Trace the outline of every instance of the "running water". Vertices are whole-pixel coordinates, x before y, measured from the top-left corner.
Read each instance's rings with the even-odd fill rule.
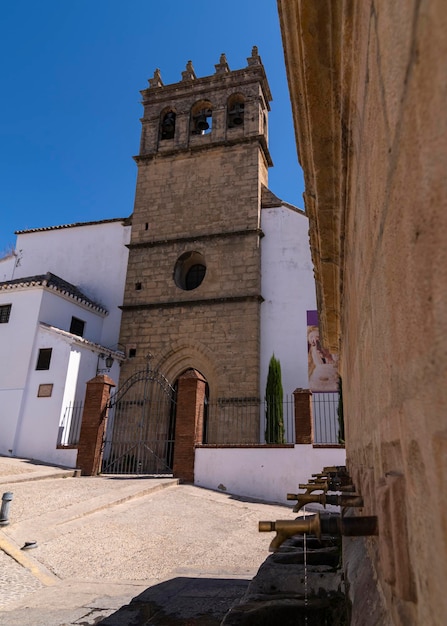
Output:
[[[307,535],[305,532],[303,535],[303,553],[304,575],[304,599],[305,621],[306,626],[308,622],[307,610],[308,602],[308,591],[307,568]],[[306,506],[304,506],[303,511],[303,519],[306,519]]]

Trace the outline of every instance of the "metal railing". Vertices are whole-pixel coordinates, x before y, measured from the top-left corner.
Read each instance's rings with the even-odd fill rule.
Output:
[[[69,404],[65,409],[64,414],[59,429],[57,444],[59,446],[76,446],[79,442],[83,410],[84,406],[83,402],[79,401],[76,401]]]
[[[312,405],[314,424],[314,443],[319,444],[339,444],[339,427],[338,414],[339,396],[338,392],[313,392],[312,397]]]
[[[281,428],[278,437],[278,430],[275,426],[267,425],[267,402],[256,398],[220,398],[216,402],[206,404],[204,414],[204,429],[203,444],[212,444],[256,445],[270,443],[294,443],[295,437],[294,402],[293,397],[287,397],[282,404],[282,418],[283,428]]]
[[[204,415],[203,444],[257,445],[275,443],[295,444],[295,413],[294,398],[291,396],[284,399],[282,404],[283,438],[275,438],[278,429],[273,432],[267,428],[267,402],[254,398],[221,398],[213,403],[206,403],[204,407]],[[314,425],[314,443],[331,445],[339,443],[339,432],[338,411],[339,397],[337,392],[314,392],[311,397]],[[58,446],[73,446],[78,445],[82,419],[83,402],[74,402],[66,407],[62,421],[59,427]]]

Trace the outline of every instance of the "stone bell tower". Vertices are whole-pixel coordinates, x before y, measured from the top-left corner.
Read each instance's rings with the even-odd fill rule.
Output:
[[[260,217],[262,188],[267,186],[268,167],[272,165],[268,147],[267,117],[271,95],[261,59],[255,46],[245,68],[231,72],[223,53],[212,76],[198,78],[189,61],[179,83],[164,85],[158,69],[142,94],[144,110],[139,156],[135,157],[138,172],[120,342],[126,346],[129,358],[123,366],[122,379],[144,365],[147,354],[171,383],[190,368],[200,372],[209,385],[209,401],[259,398],[261,277],[260,272]]]

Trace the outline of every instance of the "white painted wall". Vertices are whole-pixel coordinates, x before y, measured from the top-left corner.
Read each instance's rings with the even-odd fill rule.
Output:
[[[16,251],[20,259],[19,263],[14,272],[14,278],[43,274],[50,272],[75,285],[89,297],[106,308],[110,312],[104,322],[99,342],[106,347],[115,347],[118,341],[121,312],[118,306],[122,304],[127,266],[128,250],[125,246],[130,240],[130,226],[123,226],[122,221],[117,221],[55,229],[46,231],[26,232],[17,236]]]
[[[0,324],[0,454],[8,455],[14,447],[14,439],[23,399],[23,394],[26,387],[29,367],[37,330],[37,324],[42,296],[42,290],[29,290],[31,291],[7,292],[0,292],[0,305],[12,304],[9,322]]]
[[[308,219],[301,211],[284,205],[273,209],[263,208],[261,214],[261,228],[265,235],[261,241],[261,270],[262,274],[261,291],[264,301],[261,306],[261,353],[260,382],[261,394],[265,393],[269,362],[273,352],[281,364],[283,390],[285,395],[290,396],[297,387],[308,388],[307,333],[307,324],[306,311],[316,309],[315,287],[308,235]]]
[[[59,419],[64,393],[70,353],[70,345],[66,338],[55,333],[43,327],[39,327],[31,358],[27,383],[23,395],[22,409],[18,420],[17,429],[14,445],[14,456],[37,459],[52,463],[67,465],[67,450],[56,450],[58,431]],[[49,370],[35,370],[39,348],[53,348]],[[53,384],[52,397],[38,397],[38,390],[40,384]]]
[[[255,498],[271,502],[293,505],[286,498],[287,493],[298,493],[298,483],[306,483],[313,473],[320,472],[325,465],[345,465],[346,459],[345,450],[340,448],[314,448],[310,445],[296,445],[292,448],[195,448],[195,485],[210,489],[223,491],[235,495]]]
[[[14,270],[16,262],[16,258],[15,254],[10,253],[0,259],[0,282],[5,281],[11,280],[13,277]]]
[[[62,330],[69,331],[71,322],[73,316],[85,321],[84,333],[84,337],[89,340],[96,343],[101,343],[103,331],[103,326],[106,322],[107,317],[102,314],[81,305],[74,300],[57,293],[52,290],[44,290],[39,316],[39,320]]]

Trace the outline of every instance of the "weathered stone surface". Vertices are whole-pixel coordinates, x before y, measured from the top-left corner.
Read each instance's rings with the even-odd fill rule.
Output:
[[[382,599],[394,624],[443,624],[447,610],[444,582],[447,577],[447,526],[445,508],[447,477],[445,470],[447,387],[444,380],[447,369],[447,176],[447,93],[444,87],[447,82],[447,14],[443,0],[394,2],[350,2],[279,0],[278,4],[298,147],[306,183],[305,202],[308,215],[323,340],[333,351],[340,349],[340,369],[343,381],[347,463],[356,486],[364,498],[367,514],[380,514],[381,537],[367,541],[371,580],[378,579],[377,607]],[[387,479],[394,474],[404,477],[401,488],[392,488]],[[352,624],[364,624],[360,612]],[[383,546],[391,537],[392,550]]]

